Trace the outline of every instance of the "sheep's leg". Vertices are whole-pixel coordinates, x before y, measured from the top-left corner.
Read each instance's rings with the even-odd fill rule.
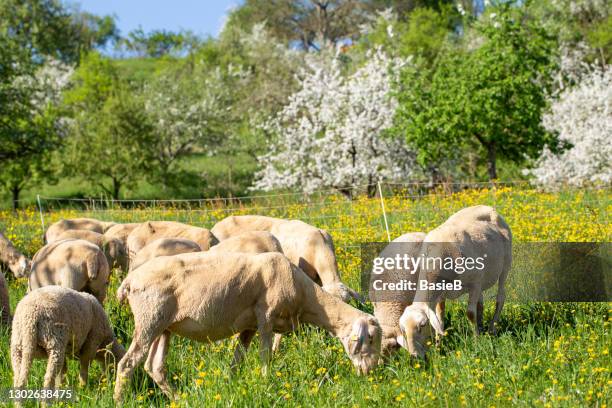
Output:
[[[133,340],[128,350],[122,359],[118,362],[116,380],[114,392],[114,400],[117,402],[121,402],[123,390],[131,377],[136,367],[145,359],[153,341],[156,336],[154,334],[152,330],[143,331],[136,328]]]
[[[271,359],[272,343],[274,333],[270,316],[262,310],[257,311],[258,329],[260,337],[260,348],[259,352],[262,365],[262,372],[263,376],[266,376],[268,372],[268,367]]]
[[[276,353],[279,350],[282,337],[282,334],[278,333],[275,333],[272,347],[272,353]]]
[[[17,346],[12,348],[11,351],[13,374],[14,372],[13,386],[16,388],[24,388],[27,384],[27,380],[30,368],[32,363],[33,357],[33,350],[25,349],[20,345]]]
[[[56,378],[60,375],[62,369],[65,363],[65,352],[63,348],[54,348],[48,351],[48,358],[47,367],[44,379],[44,388],[49,389],[55,388],[55,382]]]
[[[482,294],[480,287],[472,289],[469,293],[467,313],[468,318],[474,326],[474,335],[479,335],[479,330],[477,320],[477,312],[479,299],[481,298]]]
[[[83,347],[80,352],[80,356],[79,361],[80,361],[79,382],[80,386],[86,386],[88,379],[88,372],[91,361],[95,359],[97,348],[92,341]]]
[[[240,333],[239,338],[239,342],[236,346],[233,359],[231,365],[231,369],[235,372],[241,363],[244,358],[252,340],[256,332],[251,330],[247,330]]]
[[[25,387],[27,378],[27,373],[24,378],[20,375],[21,371],[22,360],[22,356],[21,347],[11,347],[11,361],[13,372],[13,388],[20,388]],[[17,407],[21,407],[23,403],[19,400],[15,400],[13,404]]]
[[[149,356],[145,365],[145,369],[164,393],[167,396],[172,399],[176,399],[176,396],[172,388],[168,382],[165,367],[165,360],[168,350],[171,333],[167,330],[155,340],[149,352]]]
[[[489,325],[489,333],[496,334],[496,329],[497,331],[496,325],[498,321],[505,302],[505,296],[506,298],[505,289],[505,283],[501,279],[498,286],[498,290],[496,298],[496,305],[494,315]]]
[[[438,320],[443,326],[444,322],[445,306],[445,301],[446,300],[442,299],[436,304],[436,315],[438,319]],[[442,336],[436,332],[435,336],[436,346],[440,346]]]
[[[484,316],[484,304],[483,293],[481,292],[478,300],[477,307],[476,322],[479,332],[483,330],[484,328],[483,318]]]
[[[55,383],[56,387],[62,386],[60,385],[64,383],[65,376],[67,372],[67,359],[64,359],[64,363],[61,370],[56,378]]]

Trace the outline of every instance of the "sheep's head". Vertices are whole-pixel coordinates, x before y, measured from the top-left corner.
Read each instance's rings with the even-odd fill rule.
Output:
[[[116,266],[123,271],[127,271],[128,267],[128,256],[127,251],[124,245],[121,240],[113,238],[105,241],[103,250],[114,263],[115,264],[110,266]]]
[[[8,266],[16,278],[20,278],[28,276],[31,269],[31,261],[23,255],[19,255],[12,258],[8,260]]]
[[[345,350],[359,374],[367,374],[378,365],[380,355],[381,343],[381,329],[376,319],[372,317],[360,317],[353,322],[349,335],[343,338],[342,341]]]
[[[443,330],[434,310],[427,303],[414,303],[406,308],[400,318],[399,324],[402,335],[400,342],[401,346],[407,349],[410,354],[415,357],[424,358],[426,350],[424,344],[431,334],[429,327],[433,327],[437,333],[442,334]]]

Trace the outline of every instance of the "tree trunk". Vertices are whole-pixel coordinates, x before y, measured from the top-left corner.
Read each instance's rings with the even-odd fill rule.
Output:
[[[113,199],[118,200],[119,200],[119,195],[121,186],[121,182],[118,180],[117,179],[113,179]]]
[[[488,156],[487,160],[487,164],[489,179],[491,181],[495,179],[497,179],[496,160],[496,147],[494,143],[487,145]]]
[[[21,188],[17,186],[13,186],[11,190],[12,196],[12,207],[13,211],[17,211],[19,207],[19,200],[21,189]]]
[[[347,199],[352,200],[353,198],[352,190],[351,187],[346,187],[344,188],[338,188],[338,191],[344,195]]]

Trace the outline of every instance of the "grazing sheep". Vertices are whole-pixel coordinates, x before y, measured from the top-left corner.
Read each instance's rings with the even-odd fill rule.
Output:
[[[0,231],[0,263],[6,264],[16,278],[24,275],[24,273],[30,269],[30,260],[15,248],[9,239],[7,239]]]
[[[58,236],[57,241],[69,239],[81,239],[92,243],[98,246],[105,254],[109,267],[114,268],[116,267],[125,272],[127,272],[128,266],[128,260],[127,251],[123,243],[119,239],[113,238],[109,238],[105,235],[96,232],[85,230],[67,230]]]
[[[104,232],[104,236],[108,239],[119,239],[127,249],[127,239],[129,235],[134,229],[140,225],[140,223],[122,223],[114,225]]]
[[[413,304],[406,308],[400,319],[400,326],[403,331],[407,347],[412,355],[423,357],[425,353],[423,345],[424,337],[421,329],[429,323],[438,335],[442,336],[444,331],[442,314],[434,312],[433,307],[442,299],[454,299],[468,292],[468,317],[474,325],[475,334],[479,334],[483,316],[483,291],[498,283],[498,288],[495,312],[489,327],[490,332],[495,332],[495,325],[500,315],[505,299],[505,284],[512,260],[512,237],[510,229],[506,222],[492,207],[480,205],[463,209],[451,216],[447,221],[427,235],[422,245],[425,256],[432,259],[452,259],[454,267],[445,269],[434,263],[419,270],[419,281],[425,281],[428,285],[452,282],[456,280],[461,281],[461,290],[450,290],[431,288],[417,290]],[[463,272],[457,272],[457,259],[481,258],[482,267],[465,268]]]
[[[127,241],[127,245],[130,261],[147,244],[157,239],[164,238],[184,238],[195,242],[200,246],[201,250],[206,251],[212,246],[218,243],[217,239],[208,229],[196,227],[177,222],[169,221],[149,221],[138,225],[129,235]]]
[[[126,352],[117,341],[114,335],[108,318],[102,306],[92,295],[57,286],[50,286],[35,290],[27,294],[17,305],[12,326],[11,347],[11,359],[14,379],[13,386],[17,388],[26,387],[29,372],[33,358],[48,358],[47,367],[44,379],[44,388],[50,389],[59,386],[66,371],[66,354],[72,354],[80,360],[80,381],[83,386],[87,381],[89,364],[95,359],[107,366],[113,359],[120,360]],[[109,351],[113,356],[106,356]]]
[[[96,245],[84,240],[65,240],[54,242],[43,247],[36,253],[33,259],[32,269],[29,276],[29,291],[45,286],[54,285],[61,286],[93,294],[101,303],[105,300],[109,279],[110,269],[105,255]]]
[[[3,273],[0,270],[0,307],[1,309],[0,324],[10,325],[11,321],[10,308],[10,302],[7,284]]]
[[[351,297],[360,299],[359,295],[353,290],[341,282],[339,275],[332,237],[324,230],[317,228],[298,220],[286,220],[263,216],[230,216],[219,222],[212,229],[213,234],[221,241],[248,231],[267,231],[271,233],[278,239],[286,256],[316,282],[323,286],[324,290],[348,302]]]
[[[397,293],[392,293],[387,292],[379,293],[375,293],[371,296],[374,309],[374,315],[380,323],[382,329],[382,333],[381,355],[386,356],[398,348],[403,344],[403,337],[399,325],[399,320],[405,308],[412,303],[414,295],[414,291],[400,291]],[[400,236],[392,241],[379,255],[381,258],[392,257],[399,253],[413,257],[417,257],[426,234],[422,232],[411,232]],[[399,282],[404,279],[416,282],[419,275],[407,273],[403,271],[390,270],[385,272],[384,279],[388,282]],[[371,281],[381,278],[379,275],[371,274]]]
[[[224,339],[238,333],[240,342],[234,354],[233,367],[239,364],[256,332],[260,335],[260,357],[262,361],[262,372],[266,374],[271,353],[272,333],[292,331],[301,323],[310,323],[325,329],[341,340],[346,351],[359,373],[367,373],[379,363],[381,330],[375,318],[326,293],[283,255],[278,253],[255,254],[204,252],[156,258],[135,270],[124,280],[117,293],[120,301],[127,298],[134,315],[135,329],[132,342],[125,356],[118,364],[114,396],[116,401],[120,401],[125,387],[134,370],[147,357],[144,368],[167,395],[172,396],[172,390],[167,380],[164,363],[172,333],[203,342]]]
[[[76,229],[94,231],[102,234],[116,223],[112,222],[105,222],[90,218],[75,218],[73,219],[62,219],[49,226],[45,234],[46,243],[51,243],[57,240],[60,234],[68,230],[74,230]]]
[[[183,253],[200,252],[201,250],[200,246],[193,241],[181,238],[160,238],[149,243],[138,252],[130,264],[130,271],[134,270],[151,259],[162,256],[169,256]]]

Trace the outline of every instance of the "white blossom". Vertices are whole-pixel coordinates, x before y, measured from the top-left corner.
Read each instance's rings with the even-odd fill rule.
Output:
[[[392,84],[400,68],[407,61],[390,58],[378,49],[369,55],[366,64],[351,75],[344,75],[339,58],[326,58],[320,55],[311,55],[305,60],[306,66],[300,82],[300,90],[292,96],[285,108],[263,126],[266,130],[278,136],[269,153],[258,158],[263,169],[257,173],[254,189],[269,190],[280,188],[299,188],[306,192],[328,187],[343,190],[355,185],[371,185],[381,180],[403,180],[410,177],[415,155],[400,141],[382,137],[382,133],[391,126],[397,102],[390,94]]]
[[[542,119],[547,130],[558,131],[560,140],[571,143],[573,147],[558,155],[553,154],[549,149],[545,149],[535,168],[525,172],[534,176],[536,183],[552,188],[565,184],[580,186],[588,184],[610,184],[612,180],[612,69],[609,65],[604,71],[594,70],[575,87],[564,90],[552,104],[551,112]]]
[[[62,62],[51,58],[36,70],[33,75],[25,75],[14,79],[16,85],[23,89],[27,89],[31,94],[31,102],[33,109],[38,110],[46,108],[49,104],[56,105],[60,103],[63,90],[68,86],[71,77],[74,71],[73,67]]]

